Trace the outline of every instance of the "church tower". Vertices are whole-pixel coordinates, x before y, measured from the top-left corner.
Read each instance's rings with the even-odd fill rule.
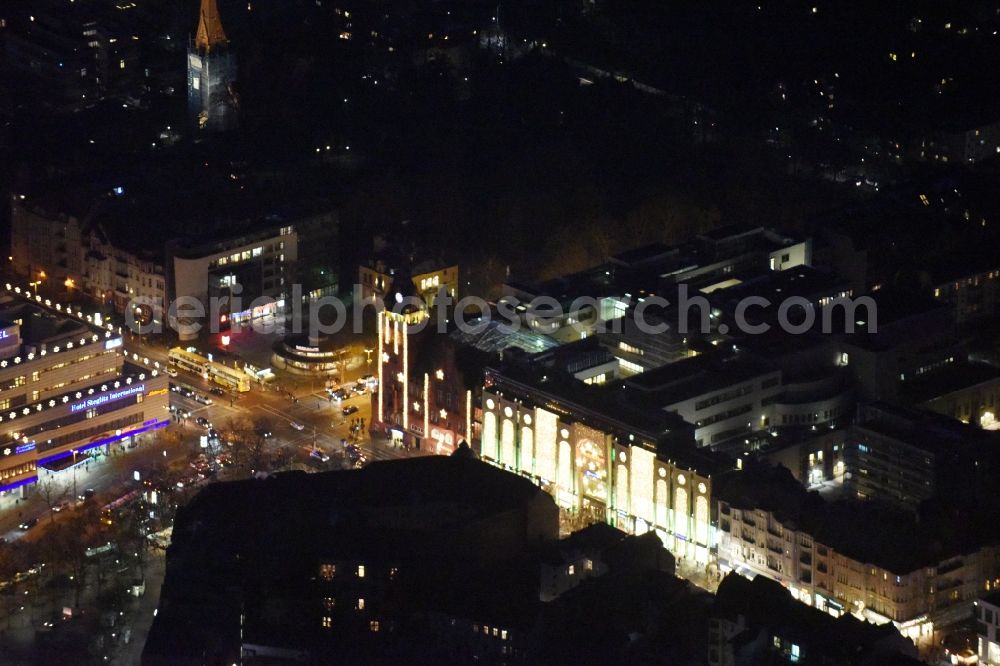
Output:
[[[214,131],[225,131],[236,126],[239,101],[234,85],[237,74],[237,64],[236,57],[229,47],[229,41],[223,28],[216,0],[201,0],[199,22],[195,38],[188,47],[188,97],[189,115],[199,129]]]

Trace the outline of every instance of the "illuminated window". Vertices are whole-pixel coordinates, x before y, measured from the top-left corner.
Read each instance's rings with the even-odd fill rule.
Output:
[[[365,566],[363,565],[358,565],[357,570],[357,575],[360,579],[365,577]]]
[[[335,605],[335,599],[332,597],[324,597],[323,601],[323,605],[325,609],[329,611],[333,609]]]
[[[319,574],[322,579],[327,581],[332,580],[336,572],[336,568],[334,564],[321,564]]]
[[[364,610],[365,606],[365,599],[363,598],[358,598],[357,603],[357,610]]]
[[[589,559],[587,559],[584,564],[584,570],[589,571],[593,570],[593,561]]]
[[[396,578],[398,574],[398,568],[394,567],[391,567],[389,571],[389,576],[391,580]]]
[[[570,577],[571,576],[575,575],[575,566],[573,565],[569,565],[567,569],[567,573]]]
[[[379,621],[374,620],[370,622],[370,628],[371,632],[377,632],[380,630],[380,626]]]
[[[329,616],[323,616],[322,619],[322,627],[325,628],[331,628],[332,624],[332,618]]]

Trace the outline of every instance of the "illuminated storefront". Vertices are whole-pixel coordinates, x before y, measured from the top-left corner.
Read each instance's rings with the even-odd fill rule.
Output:
[[[568,404],[533,404],[526,392],[505,391],[503,386],[493,385],[484,389],[480,452],[482,460],[516,472],[532,480],[552,495],[561,508],[597,520],[602,520],[631,533],[655,530],[667,548],[677,555],[705,564],[714,560],[715,530],[711,523],[711,478],[675,461],[658,458],[654,442],[635,433],[624,434],[611,424],[601,424],[599,419]]]

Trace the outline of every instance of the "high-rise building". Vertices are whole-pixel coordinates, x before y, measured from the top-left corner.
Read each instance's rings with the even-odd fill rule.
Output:
[[[188,92],[189,114],[200,129],[223,131],[231,129],[237,124],[238,98],[234,85],[237,74],[237,58],[229,46],[229,41],[223,28],[216,0],[202,0],[197,33],[188,50]]]

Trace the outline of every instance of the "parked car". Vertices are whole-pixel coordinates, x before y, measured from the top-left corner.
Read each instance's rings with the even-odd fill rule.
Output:
[[[370,374],[366,374],[359,378],[358,383],[363,383],[370,387],[375,387],[377,384],[377,379],[374,375]]]
[[[339,388],[329,392],[331,397],[336,400],[342,400],[347,399],[348,395],[347,391],[343,388]]]
[[[322,462],[327,462],[330,460],[330,456],[322,451],[318,449],[314,449],[309,456]]]
[[[304,425],[298,422],[292,422],[290,423],[290,427],[298,431],[302,431],[306,428],[305,427]]]
[[[210,389],[210,393],[217,396],[222,396],[225,394],[225,390],[220,387],[214,387]]]
[[[174,378],[178,376],[178,371],[174,368],[168,367],[165,371],[168,376],[172,378]]]
[[[200,426],[206,429],[210,430],[212,426],[210,422],[204,417],[198,416],[195,422]]]
[[[344,416],[346,417],[356,413],[360,410],[356,405],[349,405],[342,410]]]

